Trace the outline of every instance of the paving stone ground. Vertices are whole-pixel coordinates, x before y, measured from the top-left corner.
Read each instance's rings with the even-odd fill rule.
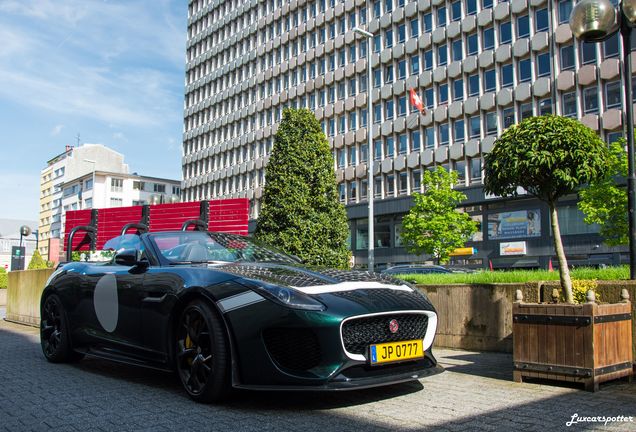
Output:
[[[176,375],[87,358],[75,365],[56,365],[46,362],[40,349],[37,329],[0,321],[0,431],[319,431],[323,432],[416,431],[476,431],[627,430],[636,431],[636,384],[619,381],[602,385],[599,392],[591,393],[575,388],[534,383],[512,383],[511,355],[438,349],[434,352],[447,372],[417,382],[361,391],[334,393],[237,392],[223,405],[200,405],[187,398]],[[579,423],[567,428],[566,424],[576,412],[581,417],[604,416],[634,416],[634,423]]]

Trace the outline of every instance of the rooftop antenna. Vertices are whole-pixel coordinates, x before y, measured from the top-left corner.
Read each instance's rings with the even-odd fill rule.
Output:
[[[78,148],[80,145],[80,134],[78,133],[76,137],[77,143]]]

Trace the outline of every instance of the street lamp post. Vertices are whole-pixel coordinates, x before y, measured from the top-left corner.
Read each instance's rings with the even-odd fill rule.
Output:
[[[372,102],[371,51],[371,41],[373,34],[358,27],[354,27],[353,32],[361,35],[367,39],[367,50],[366,57],[367,63],[366,67],[367,71],[367,153],[368,170],[367,181],[368,219],[368,272],[374,272],[374,186],[373,181],[374,161],[374,157],[372,149]]]
[[[632,27],[636,22],[636,0],[623,0],[620,5],[618,13],[609,0],[581,0],[573,9],[570,16],[570,27],[575,37],[587,42],[601,42],[620,31],[623,54],[622,64],[623,76],[623,98],[625,115],[624,120],[628,159],[628,176],[627,180],[628,198],[628,219],[630,262],[630,276],[632,280],[636,279],[636,181],[634,161],[634,131],[632,89],[631,40]]]

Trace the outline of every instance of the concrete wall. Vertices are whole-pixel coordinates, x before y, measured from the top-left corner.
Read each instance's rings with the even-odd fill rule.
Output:
[[[40,314],[39,307],[41,294],[48,278],[54,270],[52,269],[42,269],[38,270],[29,270],[10,272],[8,274],[7,305],[6,316],[6,320],[28,325],[39,326],[40,322]]]
[[[438,326],[435,344],[437,346],[482,351],[489,351],[512,352],[512,307],[517,289],[521,289],[527,302],[537,302],[539,298],[539,284],[521,284],[449,285],[434,286],[430,285],[418,285],[419,289],[426,293],[437,310],[438,316]]]
[[[560,286],[558,281],[519,284],[450,285],[437,286],[427,285],[418,285],[419,289],[426,293],[438,311],[438,326],[435,346],[482,351],[512,352],[512,306],[517,288],[523,291],[523,301],[527,303],[546,302],[550,301],[552,289]],[[636,281],[599,281],[600,303],[619,303],[622,288],[628,288],[632,302],[632,333],[636,335]],[[633,351],[636,359],[636,338],[634,338]]]

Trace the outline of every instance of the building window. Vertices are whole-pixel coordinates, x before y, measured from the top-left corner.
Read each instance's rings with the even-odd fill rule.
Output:
[[[530,25],[529,16],[527,15],[522,15],[524,16],[517,17],[517,37],[520,38],[524,38],[529,36],[530,32]]]
[[[398,98],[398,116],[406,116],[407,112],[407,98],[406,96],[402,96]]]
[[[391,137],[387,137],[386,140],[385,157],[389,157],[390,158],[394,157],[395,153],[395,148],[394,139]]]
[[[93,179],[89,179],[85,181],[84,186],[84,190],[89,191],[87,190],[92,190],[93,186]]]
[[[437,10],[437,25],[438,27],[442,27],[446,25],[446,19],[447,21],[446,12],[446,7],[439,7]]]
[[[469,96],[474,96],[479,94],[479,74],[469,75],[468,80],[469,92]]]
[[[394,118],[394,104],[393,100],[389,100],[385,102],[385,120],[389,120]]]
[[[461,20],[461,1],[456,1],[451,4],[451,17],[452,21],[457,21]]]
[[[408,146],[407,135],[405,134],[400,134],[398,137],[398,154],[403,155],[407,153],[408,151]]]
[[[570,15],[573,8],[573,0],[560,0],[558,4],[558,14],[559,24],[569,23]]]
[[[412,56],[410,59],[410,71],[411,75],[417,75],[420,73],[419,56],[415,55],[417,56]]]
[[[520,105],[520,120],[522,121],[527,118],[529,118],[533,116],[533,105],[530,101],[529,103],[525,103]]]
[[[406,172],[401,172],[399,175],[399,185],[398,194],[403,195],[401,194],[406,194],[408,190],[408,173]]]
[[[123,203],[123,199],[121,198],[110,198],[110,207],[122,207]]]
[[[574,55],[574,50],[573,45],[568,45],[560,48],[560,62],[562,70],[567,70],[575,68]]]
[[[539,102],[539,115],[543,115],[552,114],[552,99],[550,98],[546,98],[548,99],[544,99]]]
[[[611,36],[606,40],[604,41],[603,46],[604,53],[605,57],[614,57],[618,56],[619,52],[619,42],[618,33]]]
[[[111,181],[111,191],[114,192],[122,192],[123,188],[123,179],[117,178],[112,178]]]
[[[499,24],[499,40],[500,44],[503,44],[508,43],[512,41],[512,34],[511,23],[512,22],[508,21]]]
[[[145,185],[143,181],[133,181],[133,190],[138,190],[143,191]]]
[[[616,81],[614,82],[610,82],[605,84],[605,93],[606,105],[607,109],[619,107],[621,106],[621,92],[620,81]]]
[[[575,91],[570,93],[566,93],[562,95],[562,112],[564,116],[577,117],[577,100]]]
[[[439,87],[439,104],[443,104],[448,102],[448,84],[440,84]]]
[[[394,196],[395,192],[395,176],[393,175],[387,175],[386,178],[386,183],[385,188],[386,192],[385,195],[386,197],[390,197]]]
[[[454,101],[463,99],[463,80],[459,79],[454,81],[453,82],[453,99]]]
[[[406,68],[406,59],[405,59],[398,61],[398,79],[402,80],[406,78],[407,73]]]
[[[528,59],[523,59],[519,61],[518,66],[519,82],[526,82],[532,80],[532,72],[531,61],[528,57]]]
[[[411,172],[412,184],[412,189],[411,187],[412,192],[419,192],[421,189],[421,171],[419,170],[415,170]]]
[[[546,76],[550,75],[551,69],[551,63],[550,65],[551,60],[550,53],[543,53],[538,55],[537,59],[538,69],[538,77]]]
[[[419,34],[419,22],[417,18],[416,19],[412,19],[410,22],[410,37],[412,38],[416,38]]]
[[[549,19],[547,7],[542,9],[536,10],[535,15],[535,26],[536,32],[547,31],[549,28]]]
[[[467,55],[473,55],[477,54],[478,50],[478,38],[476,33],[472,33],[467,36]]]
[[[452,53],[452,57],[453,61],[461,61],[463,58],[463,46],[462,39],[460,38],[451,42]]]
[[[465,133],[464,120],[456,120],[454,123],[454,141],[455,143],[459,142],[463,142],[465,138]]]
[[[496,86],[496,80],[495,69],[490,69],[485,71],[484,72],[484,84],[485,88],[483,89],[487,92],[490,91],[495,90]]]
[[[494,29],[491,27],[484,29],[483,35],[483,39],[482,41],[484,50],[493,49],[494,47]]]
[[[433,66],[433,53],[430,49],[424,52],[424,70],[432,70]]]
[[[598,90],[596,86],[594,86],[583,89],[583,100],[584,112],[585,114],[598,112]]]
[[[503,109],[503,128],[506,129],[511,126],[515,123],[515,117],[514,108],[511,107]]]
[[[439,125],[439,134],[440,144],[448,144],[449,140],[449,127],[448,123],[444,123]]]
[[[446,65],[448,60],[447,53],[447,47],[446,45],[442,45],[437,48],[438,52],[438,65]]]
[[[498,133],[497,132],[497,116],[496,112],[490,112],[486,113],[486,133],[489,135]]]
[[[412,131],[411,134],[411,150],[415,152],[420,151],[421,147],[421,141],[420,132],[418,131]]]
[[[473,116],[469,118],[469,130],[470,138],[477,138],[479,137],[481,132],[480,123],[480,117],[478,116]]]
[[[503,87],[507,87],[512,86],[514,82],[513,75],[513,69],[512,64],[506,64],[501,66],[501,86]]]
[[[471,180],[481,180],[482,170],[482,162],[480,158],[474,158],[470,159],[470,176]]]
[[[596,43],[592,42],[581,42],[581,60],[582,64],[596,63]]]

